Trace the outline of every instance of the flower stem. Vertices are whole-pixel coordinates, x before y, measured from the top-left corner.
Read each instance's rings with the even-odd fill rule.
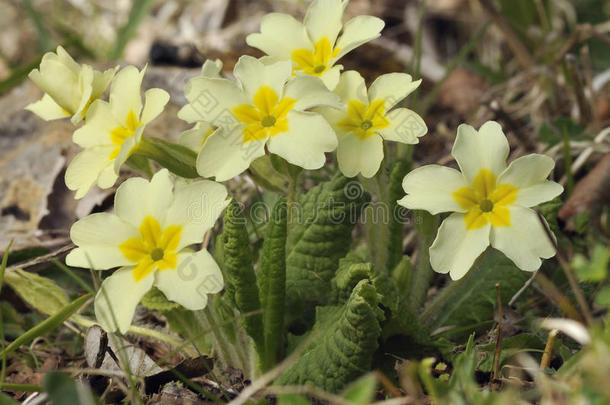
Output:
[[[426,307],[420,318],[423,325],[424,324],[429,324],[434,321],[445,307],[448,301],[453,297],[455,293],[476,271],[471,270],[462,278],[451,282],[444,288],[441,291],[434,299],[430,305]]]
[[[157,138],[142,137],[132,157],[144,157],[155,161],[176,175],[186,178],[195,178],[199,177],[196,168],[196,162],[197,156],[195,152],[188,148],[181,145],[170,142]]]
[[[413,217],[418,231],[418,246],[419,246],[417,263],[410,291],[411,309],[418,310],[424,303],[433,273],[430,262],[430,256],[429,249],[435,237],[438,224],[438,217],[432,215],[424,211],[414,211]]]

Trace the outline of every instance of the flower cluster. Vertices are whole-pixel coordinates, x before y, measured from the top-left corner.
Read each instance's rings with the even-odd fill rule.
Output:
[[[325,153],[337,150],[340,171],[349,178],[360,174],[370,179],[378,172],[384,156],[382,140],[414,144],[428,131],[425,123],[415,112],[395,106],[419,86],[421,80],[413,81],[410,75],[401,73],[386,74],[377,78],[368,90],[364,80],[357,71],[341,72],[344,67],[335,64],[341,57],[357,47],[379,36],[384,24],[378,17],[358,16],[342,24],[343,14],[347,0],[313,0],[302,24],[288,14],[272,13],[262,18],[261,32],[248,35],[246,43],[268,54],[260,59],[242,55],[233,71],[236,81],[224,80],[220,75],[221,65],[217,62],[206,62],[199,76],[190,80],[185,89],[185,95],[189,103],[180,110],[179,117],[196,126],[182,135],[183,143],[198,152],[197,171],[202,177],[213,177],[218,181],[225,181],[245,171],[253,161],[269,152],[277,155],[294,165],[307,169],[318,169],[326,163]]]
[[[253,160],[270,153],[304,169],[315,170],[326,165],[326,154],[335,150],[339,169],[346,177],[362,176],[369,179],[379,172],[384,156],[384,141],[417,144],[428,128],[419,114],[399,104],[422,83],[405,73],[382,74],[367,88],[364,78],[355,70],[344,71],[336,62],[351,50],[378,37],[385,23],[377,17],[361,16],[342,23],[347,0],[313,0],[302,24],[287,14],[271,13],[263,18],[260,32],[249,35],[246,43],[267,53],[262,59],[242,55],[233,68],[234,81],[223,77],[221,61],[206,61],[199,75],[188,82],[183,92],[188,102],[177,115],[194,126],[180,135],[179,145],[160,140],[168,155],[159,160],[145,148],[144,127],[162,113],[170,94],[159,88],[147,89],[142,99],[142,81],[146,70],[130,66],[101,71],[76,63],[62,47],[44,56],[39,69],[30,72],[30,77],[46,94],[26,108],[46,120],[70,117],[73,125],[80,125],[73,134],[73,141],[83,148],[67,168],[65,182],[78,200],[95,185],[108,189],[116,183],[123,163],[149,158],[170,169],[172,159],[191,174],[224,182],[248,169]],[[207,250],[192,250],[201,243],[227,204],[226,186],[206,179],[178,179],[164,168],[147,179],[136,177],[126,180],[116,191],[113,213],[95,213],[74,223],[69,236],[77,247],[66,257],[67,265],[101,270],[118,269],[104,280],[95,298],[96,319],[107,331],[127,332],[139,300],[155,285],[167,298],[191,310],[204,308],[209,294],[223,289],[223,274]],[[468,125],[460,125],[453,152],[461,171],[433,165],[412,170],[404,179],[405,197],[398,202],[407,208],[427,210],[433,214],[452,212],[444,221],[430,250],[433,269],[461,278],[489,245],[504,252],[517,266],[529,272],[540,267],[541,259],[551,257],[555,252],[532,207],[563,192],[561,186],[546,179],[555,163],[543,155],[527,155],[506,166],[508,143],[498,123],[488,121],[478,132]],[[109,87],[107,101],[100,99]]]
[[[28,75],[46,94],[40,100],[25,107],[47,121],[72,116],[71,120],[75,125],[84,120],[85,124],[74,132],[73,141],[84,149],[72,161],[66,172],[65,181],[69,189],[77,191],[75,198],[80,199],[96,184],[101,188],[108,188],[114,185],[118,177],[120,168],[130,156],[138,145],[146,124],[158,116],[162,111],[169,100],[169,94],[163,89],[151,89],[146,92],[143,104],[140,93],[142,80],[146,69],[140,71],[131,65],[118,71],[118,67],[101,72],[94,70],[90,65],[78,65],[60,45],[54,53],[50,52],[44,55],[39,69],[34,70]],[[100,99],[110,84],[109,103]]]

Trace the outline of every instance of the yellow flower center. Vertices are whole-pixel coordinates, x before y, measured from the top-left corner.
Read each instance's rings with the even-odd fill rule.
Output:
[[[138,118],[131,108],[125,120],[125,125],[114,128],[110,133],[111,141],[116,147],[110,155],[109,159],[115,159],[118,155],[120,151],[122,145],[126,139],[134,135],[135,131],[143,124]]]
[[[329,67],[331,59],[336,58],[340,52],[340,48],[336,48],[332,49],[329,39],[325,37],[316,42],[313,52],[307,49],[298,49],[292,52],[291,57],[294,65],[293,72],[302,71],[310,75],[319,76],[325,72]]]
[[[177,264],[177,255],[176,250],[180,242],[182,227],[178,225],[171,225],[162,230],[158,220],[148,215],[142,222],[139,228],[141,236],[129,239],[121,244],[119,248],[125,257],[136,265],[133,271],[134,280],[139,281],[156,269],[157,270],[175,269]]]
[[[245,124],[243,132],[243,141],[244,143],[254,140],[262,140],[268,137],[272,137],[289,129],[287,114],[294,106],[297,100],[287,97],[280,100],[278,94],[269,86],[265,85],[260,87],[255,94],[253,98],[253,105],[245,104],[240,105],[232,109],[232,112],[237,119]]]
[[[376,100],[367,105],[357,100],[351,100],[348,104],[345,118],[338,122],[337,125],[342,131],[353,134],[362,140],[366,139],[373,135],[376,131],[388,127],[390,123],[385,116],[385,100]]]
[[[515,186],[508,184],[502,184],[498,186],[496,177],[489,169],[481,169],[475,178],[472,187],[463,187],[452,193],[454,198],[462,208],[466,209],[465,221],[468,230],[478,229],[484,226],[489,222],[496,227],[510,226],[510,210],[506,207],[516,201],[518,190]]]

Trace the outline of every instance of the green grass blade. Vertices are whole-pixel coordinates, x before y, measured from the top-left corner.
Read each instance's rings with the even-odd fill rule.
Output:
[[[123,53],[124,49],[129,41],[135,34],[139,25],[148,14],[153,4],[153,0],[136,0],[133,4],[127,22],[119,31],[117,35],[117,40],[114,48],[110,56],[112,60],[119,59]]]
[[[29,343],[37,337],[41,336],[55,329],[81,308],[90,298],[93,294],[87,294],[80,297],[70,303],[57,313],[27,331],[12,342],[0,353],[0,357],[4,358],[22,345]]]
[[[24,3],[26,13],[30,17],[37,32],[38,36],[39,47],[39,51],[45,52],[51,49],[52,45],[51,39],[52,37],[48,30],[46,28],[43,19],[43,15],[36,10],[33,6],[31,0],[25,0]]]

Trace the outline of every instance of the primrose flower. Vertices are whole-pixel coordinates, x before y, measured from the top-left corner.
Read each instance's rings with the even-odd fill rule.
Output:
[[[338,82],[342,65],[334,65],[339,59],[357,47],[378,37],[384,26],[383,20],[372,16],[358,16],[342,24],[343,15],[348,0],[314,0],[309,7],[302,24],[290,15],[281,13],[271,13],[264,16],[261,22],[261,32],[248,35],[246,39],[247,44],[259,49],[268,55],[274,60],[288,60],[292,62],[293,72],[298,75],[304,74],[320,77],[329,89],[334,89]]]
[[[184,115],[194,117],[192,121],[197,121],[194,127],[181,133],[178,142],[182,145],[191,149],[198,153],[200,151],[208,137],[218,129],[207,122],[197,120],[198,116],[194,105],[188,103],[183,109],[181,114]],[[218,59],[214,61],[206,60],[203,65],[200,76],[212,78],[221,78],[220,73],[224,64]]]
[[[101,188],[110,188],[118,177],[120,167],[128,158],[139,143],[146,125],[161,113],[169,99],[169,95],[166,91],[156,88],[145,91],[145,104],[141,98],[141,84],[145,69],[141,71],[131,65],[122,69],[116,76],[112,83],[108,102],[96,99],[87,112],[85,125],[74,132],[73,141],[84,149],[72,161],[66,171],[65,180],[68,188],[76,191],[76,199],[82,198],[95,183]]]
[[[91,103],[102,95],[111,81],[118,67],[101,72],[93,69],[90,65],[78,65],[62,47],[58,45],[56,53],[49,52],[44,55],[39,68],[30,72],[29,77],[46,94],[38,101],[30,104],[25,108],[45,120],[53,120],[72,116],[72,121],[75,125],[84,118]]]
[[[205,233],[211,228],[226,205],[227,191],[223,185],[205,180],[174,185],[168,171],[164,169],[154,175],[150,182],[142,178],[130,178],[119,186],[115,198],[115,213],[95,213],[76,222],[71,228],[70,237],[77,247],[68,254],[65,262],[71,266],[103,270],[121,267],[104,280],[95,298],[95,311],[98,321],[105,330],[126,332],[130,325],[138,302],[155,285],[167,298],[191,310],[203,309],[207,302],[207,294],[219,292],[223,286],[223,278],[218,266],[207,250],[193,251],[187,247],[202,242]]]
[[[342,74],[334,92],[339,95],[343,104],[347,105],[347,112],[323,107],[316,110],[330,122],[338,137],[337,157],[340,170],[346,177],[352,177],[360,173],[368,179],[377,173],[384,156],[383,140],[414,144],[419,143],[418,138],[426,134],[427,128],[421,117],[407,108],[392,108],[420,85],[421,80],[413,81],[410,75],[402,73],[393,73],[380,76],[372,83],[368,91],[361,75],[355,71],[347,71]]]
[[[541,266],[541,258],[550,258],[555,254],[555,250],[532,207],[554,198],[563,191],[562,186],[546,179],[554,167],[554,162],[549,156],[532,154],[518,158],[507,167],[506,160],[509,153],[509,145],[500,125],[492,120],[482,125],[478,132],[469,125],[459,125],[452,153],[462,172],[451,168],[434,165],[423,166],[412,171],[404,178],[403,187],[407,194],[399,203],[407,208],[426,210],[433,214],[453,212],[440,226],[437,236],[430,249],[430,258],[433,269],[440,273],[449,273],[452,279],[459,279],[469,270],[475,260],[489,245],[501,251],[521,269],[527,271],[535,271]]]
[[[326,163],[325,153],[334,150],[338,143],[333,129],[321,115],[306,110],[320,106],[340,108],[339,97],[328,90],[318,78],[307,76],[291,77],[291,62],[285,61],[266,64],[250,56],[242,56],[234,67],[234,74],[238,83],[226,79],[201,76],[191,79],[185,88],[185,95],[189,103],[179,111],[179,117],[188,122],[201,122],[199,137],[203,144],[197,160],[197,172],[204,177],[215,177],[217,181],[227,180],[245,171],[253,160],[265,154],[265,149],[282,157],[292,164],[308,169],[318,169]],[[204,125],[210,125],[219,129],[208,134],[209,128]]]

